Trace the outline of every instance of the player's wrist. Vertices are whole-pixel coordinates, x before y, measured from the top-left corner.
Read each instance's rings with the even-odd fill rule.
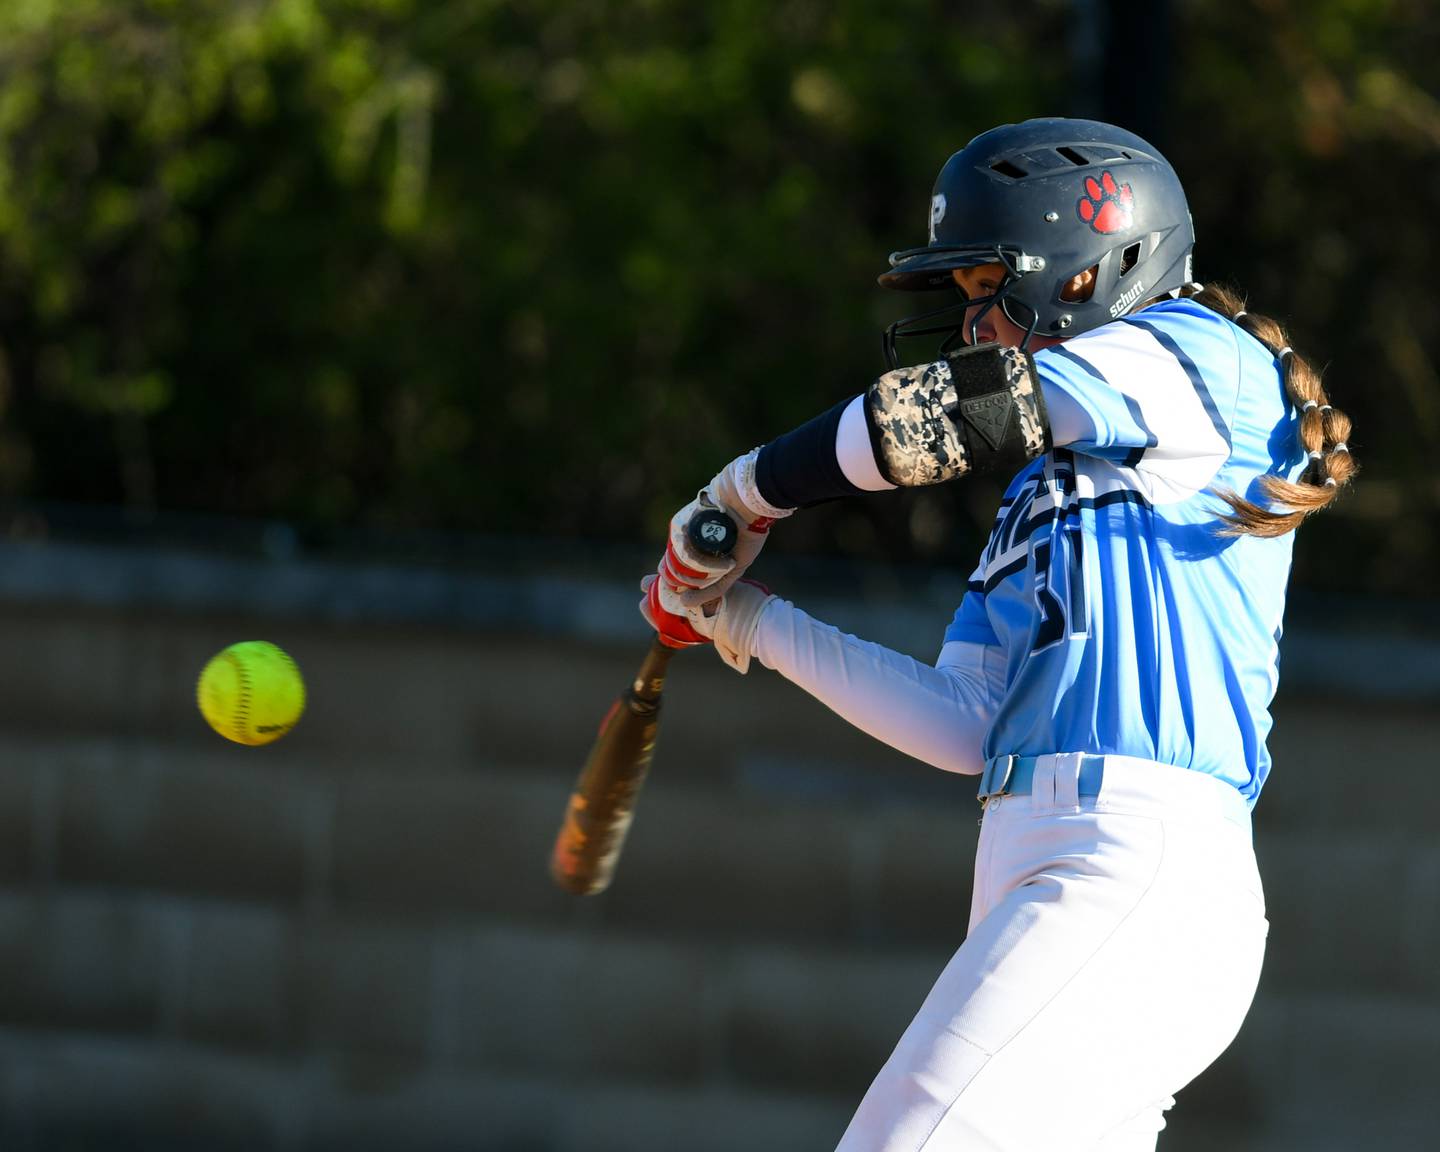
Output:
[[[778,599],[764,585],[748,580],[740,580],[729,589],[714,616],[713,641],[717,652],[725,663],[743,675],[747,673],[755,651],[756,639],[761,618],[773,600]]]
[[[762,495],[756,481],[757,449],[736,458],[710,480],[695,498],[672,517],[666,553],[658,568],[663,585],[684,597],[683,608],[692,608],[722,596],[748,568],[762,548],[774,519],[790,515],[795,509],[776,506]],[[714,510],[724,511],[741,529],[732,551],[724,557],[704,554],[688,537],[688,526],[698,513]]]
[[[641,586],[644,595],[639,610],[667,645],[674,647],[685,647],[711,642],[723,662],[742,674],[747,672],[754,653],[760,620],[769,604],[777,598],[763,585],[751,580],[739,580],[720,595],[713,594],[705,604],[688,603],[680,591],[654,575],[644,577]]]
[[[712,479],[706,490],[719,505],[737,516],[743,527],[753,532],[767,531],[770,522],[790,516],[796,508],[780,506],[766,499],[757,482],[756,465],[761,449],[757,447],[733,460]]]

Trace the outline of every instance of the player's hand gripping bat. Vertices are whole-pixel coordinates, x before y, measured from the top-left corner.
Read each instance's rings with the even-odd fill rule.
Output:
[[[635,802],[652,760],[668,663],[675,650],[656,636],[631,685],[611,705],[575,785],[552,853],[550,869],[556,884],[572,893],[590,895],[602,892],[610,883],[633,816]],[[716,557],[730,555],[738,538],[738,527],[724,511],[709,509],[698,512],[685,527],[691,544],[699,551]]]

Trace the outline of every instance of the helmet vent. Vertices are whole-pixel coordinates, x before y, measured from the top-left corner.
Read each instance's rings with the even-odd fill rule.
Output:
[[[1121,254],[1119,276],[1123,277],[1131,271],[1139,260],[1142,244],[1138,241],[1123,249]]]
[[[1066,146],[1061,146],[1056,148],[1056,152],[1067,160],[1072,164],[1078,166],[1086,166],[1090,162],[1087,158],[1073,148]]]
[[[990,165],[991,170],[1013,179],[1021,179],[1029,175],[1026,171],[1010,161],[1002,159]]]

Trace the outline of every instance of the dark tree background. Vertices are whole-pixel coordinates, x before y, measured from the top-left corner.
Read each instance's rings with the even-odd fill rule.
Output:
[[[1191,0],[1168,10],[1119,2],[875,0],[596,0],[69,0],[61,5],[2,0],[0,37],[0,494],[14,509],[122,504],[133,520],[188,511],[282,519],[313,543],[418,532],[656,540],[671,509],[730,457],[863,386],[880,366],[878,333],[905,305],[873,284],[888,251],[922,241],[930,182],[946,155],[992,124],[1039,114],[1110,115],[1158,137],[1187,184],[1198,229],[1197,275],[1240,283],[1256,307],[1286,319],[1357,423],[1354,444],[1365,470],[1356,492],[1302,533],[1296,581],[1317,592],[1425,596],[1436,549],[1439,295],[1431,257],[1440,184],[1439,22],[1425,0]],[[995,502],[991,485],[853,501],[792,522],[778,548],[970,566]]]

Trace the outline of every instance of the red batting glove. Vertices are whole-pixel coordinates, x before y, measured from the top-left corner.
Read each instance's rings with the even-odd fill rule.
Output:
[[[759,452],[757,448],[731,462],[697,493],[697,497],[671,517],[666,557],[661,566],[661,577],[675,592],[686,609],[699,608],[721,597],[742,576],[759,553],[774,519],[790,515],[793,510],[769,505],[760,494],[754,478]],[[725,512],[741,527],[732,554],[717,558],[697,550],[688,537],[688,526],[699,511],[717,509]]]
[[[695,630],[687,616],[671,613],[663,608],[660,601],[661,580],[653,574],[642,579],[641,588],[645,594],[639,605],[640,613],[657,633],[662,644],[668,647],[679,649],[709,643],[711,639]]]
[[[701,588],[717,580],[715,572],[703,570],[687,565],[676,552],[674,540],[669,540],[658,568],[660,579],[678,591]]]

